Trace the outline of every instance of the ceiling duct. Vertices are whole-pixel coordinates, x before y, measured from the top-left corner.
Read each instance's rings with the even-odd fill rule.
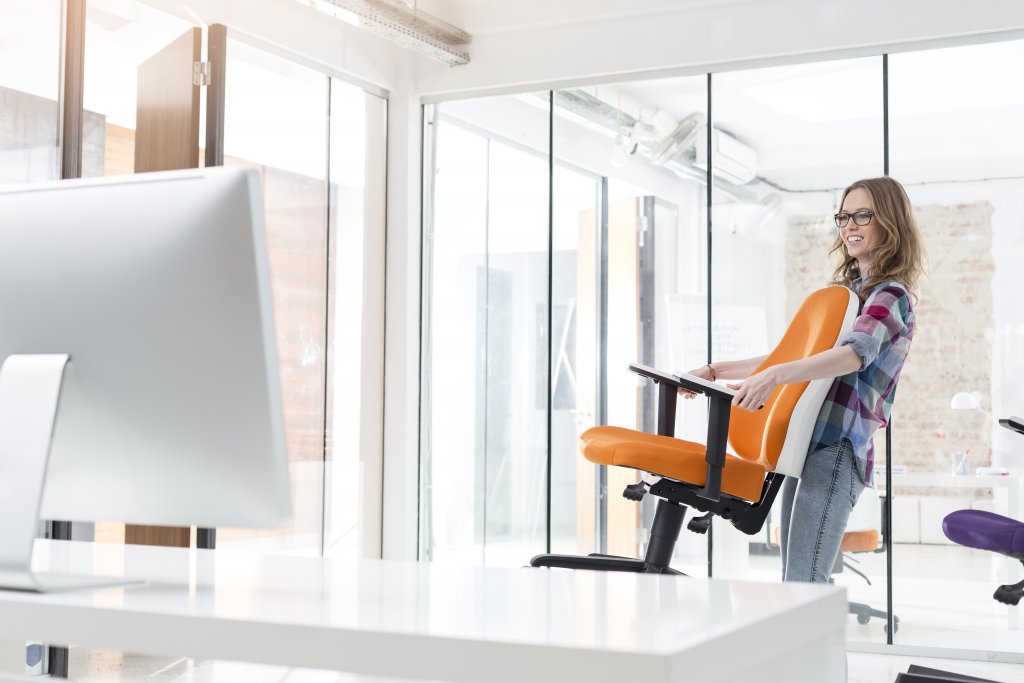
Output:
[[[463,49],[472,39],[470,34],[416,8],[414,3],[411,7],[401,0],[299,0],[305,4],[331,15],[346,20],[356,19],[360,27],[404,47],[421,53],[450,66],[464,65],[470,62],[468,53]]]
[[[706,146],[706,119],[703,113],[695,112],[681,119],[667,135],[659,135],[655,126],[636,118],[581,89],[555,90],[555,105],[587,120],[614,136],[628,130],[630,143],[635,142],[641,153],[653,164],[661,166],[681,177],[703,183],[707,181],[706,156],[699,147]],[[719,136],[722,132],[716,129],[713,174],[713,185],[736,200],[756,201],[756,193],[742,186],[756,178],[756,153],[731,137],[722,145]],[[736,152],[735,163],[729,166],[729,172],[723,173],[719,165],[724,159],[721,155],[724,146]],[[547,93],[537,95],[547,101]],[[703,165],[696,164],[699,158]]]
[[[707,124],[703,113],[694,112],[682,119],[670,134],[659,140],[655,143],[649,154],[652,163],[656,165],[664,165],[689,151],[694,146]]]

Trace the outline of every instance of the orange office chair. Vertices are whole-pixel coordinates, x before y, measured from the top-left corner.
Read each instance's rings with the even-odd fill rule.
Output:
[[[706,514],[690,520],[688,529],[705,534],[714,515],[720,516],[748,535],[761,529],[785,476],[800,477],[817,415],[833,380],[827,379],[777,386],[761,410],[752,412],[730,407],[734,391],[691,375],[674,375],[633,363],[629,369],[659,384],[657,435],[614,426],[596,426],[580,434],[580,452],[593,463],[629,467],[650,473],[642,481],[626,487],[622,496],[639,502],[647,493],[659,499],[644,560],[597,554],[585,556],[541,554],[531,559],[531,566],[680,574],[669,565],[688,505]],[[860,308],[856,294],[843,286],[831,286],[813,292],[804,300],[777,346],[758,369],[804,358],[835,347],[852,326]],[[710,401],[706,445],[673,438],[678,387],[706,395]],[[727,453],[727,439],[733,450]]]

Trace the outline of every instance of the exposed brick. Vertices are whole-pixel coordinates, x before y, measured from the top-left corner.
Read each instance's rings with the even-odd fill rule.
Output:
[[[951,396],[958,391],[981,391],[983,405],[991,405],[992,384],[990,374],[992,345],[993,303],[992,204],[985,202],[964,204],[919,206],[915,210],[928,253],[928,276],[920,283],[915,312],[918,327],[912,349],[902,375],[893,409],[893,463],[906,466],[908,471],[948,471],[951,452],[970,448],[970,467],[991,464],[990,433],[983,415],[975,411],[954,411],[949,408]],[[822,232],[822,215],[804,215],[791,218],[787,227],[787,311],[790,316],[806,293],[828,282],[832,269],[825,258],[835,238],[834,231]],[[880,430],[875,439],[879,462],[884,461],[884,432]]]

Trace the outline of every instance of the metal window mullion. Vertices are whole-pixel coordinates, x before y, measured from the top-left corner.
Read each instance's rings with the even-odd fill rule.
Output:
[[[552,375],[553,371],[553,307],[554,303],[553,280],[554,180],[554,91],[549,91],[548,134],[548,195],[547,292],[547,365],[546,444],[545,505],[546,514],[545,531],[546,554],[552,552],[552,469],[553,465],[552,448],[552,429],[553,389],[555,385],[555,379]]]
[[[609,248],[609,185],[607,177],[602,177],[599,186],[599,199],[598,234],[596,255],[597,327],[597,350],[596,357],[597,393],[595,424],[604,426],[608,420],[608,365],[607,361],[608,341],[608,270]],[[600,553],[608,553],[608,512],[607,508],[608,492],[608,479],[607,466],[598,464],[596,475],[596,545]]]
[[[58,142],[61,157],[60,174],[61,179],[81,178],[82,174],[82,152],[84,111],[83,106],[84,78],[85,0],[64,0],[62,4],[61,25],[60,92]]]
[[[323,411],[321,444],[322,460],[321,474],[320,555],[325,556],[327,544],[326,534],[327,520],[327,473],[328,432],[330,416],[328,410],[330,405],[332,364],[331,325],[334,319],[331,315],[331,310],[334,300],[332,296],[331,280],[332,272],[331,267],[332,227],[331,214],[334,207],[331,202],[332,127],[332,79],[326,75],[326,102],[325,119],[326,147],[324,175],[325,205],[323,217],[324,221],[324,255],[323,259],[324,273],[324,314],[325,328],[323,338],[324,349],[323,388]]]
[[[886,457],[886,499],[884,524],[886,529],[885,539],[887,590],[887,626],[886,631],[887,645],[893,645],[894,625],[892,581],[893,580],[892,507],[892,443],[891,439],[892,423],[891,417],[886,427],[885,441]],[[888,54],[882,54],[883,154],[883,172],[884,176],[889,176],[889,132],[888,71]]]
[[[418,532],[416,536],[416,558],[428,561],[432,559],[432,545],[430,538],[432,523],[432,498],[430,494],[432,458],[431,425],[432,417],[432,315],[434,227],[434,176],[437,147],[437,105],[423,105],[421,109],[421,126],[425,144],[421,145],[420,167],[421,171],[421,219],[420,262],[421,280],[419,309],[420,339],[419,363],[420,371],[420,398],[418,408],[419,435],[417,465],[417,490]]]
[[[58,96],[59,100],[58,145],[60,156],[60,179],[80,178],[82,174],[82,162],[84,107],[84,55],[86,12],[85,0],[64,0],[61,4],[60,51],[60,64]],[[69,649],[62,646],[47,646],[46,657],[46,671],[52,678],[67,679],[69,670]],[[73,523],[65,521],[51,521],[46,524],[45,535],[56,540],[70,540],[73,535]]]
[[[480,490],[484,496],[482,507],[482,516],[483,528],[481,550],[481,560],[486,565],[486,552],[488,540],[488,502],[486,498],[488,491],[489,437],[489,411],[490,345],[490,257],[491,176],[492,148],[491,139],[485,141],[485,198],[484,221],[484,303],[483,388],[482,398],[483,404],[483,444],[482,479],[483,485]]]
[[[708,72],[706,80],[706,152],[707,156],[706,179],[706,227],[707,261],[707,358],[709,365],[713,360],[713,341],[712,328],[713,318],[712,314],[713,276],[712,246],[713,170],[714,163],[712,138],[713,132],[712,109],[712,74]],[[714,529],[712,525],[707,532],[707,574],[709,578],[713,576],[713,553]]]

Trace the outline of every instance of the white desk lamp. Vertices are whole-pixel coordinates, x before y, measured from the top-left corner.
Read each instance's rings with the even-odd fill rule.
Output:
[[[975,391],[972,392],[957,392],[951,399],[950,404],[950,408],[954,410],[976,410],[982,413],[995,424],[999,423],[993,415],[981,407],[982,393]],[[975,474],[984,475],[995,475],[1006,474],[1006,470],[1001,467],[978,467]],[[958,469],[955,464],[953,469]]]
[[[985,415],[994,422],[997,422],[993,415],[981,408],[982,393],[975,391],[973,392],[957,392],[951,399],[950,404],[950,408],[954,410],[977,410]]]

